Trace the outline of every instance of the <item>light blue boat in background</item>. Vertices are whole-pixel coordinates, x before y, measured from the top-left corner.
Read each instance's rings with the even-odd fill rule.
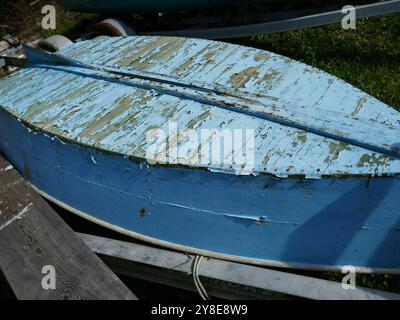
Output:
[[[102,39],[79,42],[53,55],[44,54],[28,48],[29,65],[0,80],[0,151],[44,197],[85,218],[119,232],[150,243],[196,254],[267,266],[335,270],[350,264],[360,271],[398,273],[400,269],[400,148],[400,116],[399,112],[339,79],[312,67],[273,53],[227,43],[196,39],[136,36]],[[219,162],[211,156],[203,162],[194,156],[210,144],[216,135],[220,145],[213,149],[220,150],[224,160]],[[228,146],[234,146],[235,155],[230,157]],[[210,134],[196,144],[204,132]],[[233,158],[246,161],[226,161]],[[237,151],[244,151],[241,158]]]

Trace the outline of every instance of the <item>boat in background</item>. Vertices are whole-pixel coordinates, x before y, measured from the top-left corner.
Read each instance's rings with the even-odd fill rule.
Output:
[[[342,22],[348,9],[343,12],[345,3],[340,0],[326,0],[322,1],[302,0],[287,0],[283,2],[278,0],[221,0],[217,1],[201,0],[183,2],[179,1],[146,1],[126,0],[114,1],[106,0],[101,2],[89,0],[84,1],[72,0],[59,0],[60,5],[68,10],[117,15],[124,20],[109,18],[96,24],[91,31],[88,38],[93,38],[100,35],[115,36],[135,35],[168,36],[209,39],[229,39],[296,30]],[[365,1],[359,0],[354,2],[357,19],[365,18],[400,12],[400,0]],[[142,14],[142,20],[131,14]]]
[[[27,48],[28,64],[0,81],[0,151],[43,196],[76,214],[114,230],[151,243],[196,254],[268,266],[336,270],[345,265],[353,265],[358,271],[398,273],[400,269],[400,176],[400,112],[334,76],[294,60],[266,51],[215,41],[169,37],[134,37],[105,38],[75,43],[53,55]],[[244,140],[233,140],[233,145],[245,151],[238,161],[224,162],[210,157],[204,161],[195,161],[196,152],[211,143],[217,132],[223,135],[232,132],[242,132]],[[188,138],[204,133],[208,134],[196,148],[191,139],[180,140],[177,132]],[[230,155],[224,144],[223,160]]]
[[[58,0],[58,3],[66,9],[72,11],[100,13],[153,13],[173,11],[178,11],[200,9],[236,4],[243,2],[249,2],[249,0],[193,0],[189,1],[169,0],[152,0],[148,1],[132,0],[117,0],[119,1],[105,0],[100,1],[92,0],[87,0],[83,1],[79,0]]]

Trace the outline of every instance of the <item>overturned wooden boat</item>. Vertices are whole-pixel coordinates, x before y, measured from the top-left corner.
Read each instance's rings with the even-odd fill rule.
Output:
[[[261,265],[315,269],[336,269],[349,264],[361,271],[399,272],[400,263],[400,179],[400,113],[352,86],[322,71],[274,53],[215,41],[162,37],[118,37],[76,43],[56,54],[46,54],[27,47],[28,65],[0,81],[0,151],[46,198],[94,222],[139,239],[178,250]]]

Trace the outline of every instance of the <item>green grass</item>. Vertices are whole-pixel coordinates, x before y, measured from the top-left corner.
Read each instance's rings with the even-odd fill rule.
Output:
[[[4,4],[5,0],[0,0],[0,25],[0,38],[5,34],[9,33],[23,40],[35,40],[39,38],[47,37],[54,34],[61,34],[71,38],[75,38],[88,27],[92,25],[99,20],[99,16],[94,14],[68,12],[63,9],[53,0],[40,0],[37,2],[21,0],[17,0]],[[41,12],[42,6],[46,4],[54,5],[56,9],[56,30],[44,30],[41,26],[41,22],[43,15]],[[35,3],[32,5],[29,3]]]
[[[302,30],[241,39],[234,42],[275,52],[309,64],[334,75],[346,81],[392,106],[400,110],[400,83],[399,79],[400,69],[400,14],[357,20],[357,30],[343,30],[339,24]]]
[[[41,30],[41,36],[46,37],[56,34],[60,34],[68,37],[72,39],[79,37],[80,33],[85,31],[92,26],[101,19],[96,14],[78,13],[73,14],[69,12],[65,11],[58,7],[57,22],[56,29],[52,30]]]

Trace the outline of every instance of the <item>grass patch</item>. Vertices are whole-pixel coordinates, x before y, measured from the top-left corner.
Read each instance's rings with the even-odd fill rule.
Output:
[[[94,14],[78,13],[65,11],[53,0],[39,0],[39,2],[22,0],[9,1],[5,0],[0,0],[0,37],[8,33],[13,35],[24,41],[30,41],[47,37],[54,34],[59,34],[64,35],[72,39],[77,37],[86,28],[99,20],[99,16]],[[46,30],[42,28],[41,21],[44,16],[41,12],[43,5],[54,5],[56,9],[56,30]]]
[[[302,30],[241,39],[234,42],[275,52],[316,67],[334,75],[346,81],[386,103],[400,110],[400,83],[399,79],[400,67],[400,14],[358,20],[356,30],[343,30],[339,24]]]

